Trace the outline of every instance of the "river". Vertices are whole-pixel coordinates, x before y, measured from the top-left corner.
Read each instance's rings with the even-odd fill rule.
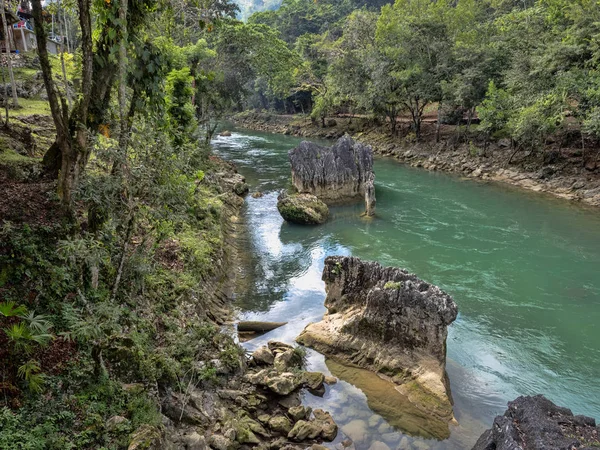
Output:
[[[321,274],[326,255],[350,255],[408,269],[423,279],[436,284],[452,295],[459,307],[459,315],[448,331],[448,368],[458,425],[450,425],[449,436],[432,434],[425,418],[411,416],[411,409],[400,399],[387,397],[371,374],[342,369],[311,350],[307,355],[310,368],[337,375],[341,381],[329,387],[323,399],[306,393],[304,403],[329,410],[342,430],[331,448],[348,434],[354,439],[357,450],[373,448],[469,449],[497,415],[505,411],[506,403],[520,395],[542,393],[559,405],[569,407],[574,413],[600,417],[600,213],[560,200],[499,185],[464,180],[456,176],[410,168],[391,159],[377,158],[374,165],[376,177],[377,217],[371,220],[360,217],[364,205],[333,207],[327,224],[311,227],[286,224],[276,210],[277,191],[291,185],[287,152],[301,141],[294,137],[238,130],[229,137],[218,137],[212,142],[216,154],[235,163],[254,191],[263,192],[263,197],[246,199],[247,249],[251,258],[235,298],[239,316],[246,320],[288,321],[286,326],[244,344],[250,350],[273,338],[291,343],[307,323],[320,320],[325,311],[323,304],[325,294]]]

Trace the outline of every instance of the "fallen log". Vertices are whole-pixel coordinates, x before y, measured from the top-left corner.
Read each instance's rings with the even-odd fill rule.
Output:
[[[242,321],[237,323],[237,328],[238,332],[249,332],[264,333],[278,328],[282,326],[287,324],[287,322],[275,322],[253,321]]]

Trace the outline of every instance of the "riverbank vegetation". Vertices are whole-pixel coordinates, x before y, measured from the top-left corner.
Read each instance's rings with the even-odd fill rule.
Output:
[[[249,17],[249,23],[267,25],[279,31],[281,37],[301,58],[301,64],[289,68],[294,75],[294,83],[286,97],[266,96],[259,88],[246,107],[289,113],[307,113],[324,128],[328,117],[341,114],[371,118],[377,124],[387,124],[390,134],[423,140],[423,123],[434,122],[435,129],[425,138],[440,140],[440,126],[455,125],[455,140],[465,142],[478,138],[485,149],[489,140],[510,139],[509,156],[518,151],[533,153],[543,150],[547,143],[558,141],[559,147],[578,147],[581,161],[595,167],[600,131],[600,31],[598,27],[600,10],[596,2],[551,0],[530,1],[462,0],[455,2],[420,0],[398,0],[392,4],[373,2],[284,0],[279,10],[259,12]]]
[[[218,327],[228,316],[226,294],[232,275],[227,268],[236,254],[231,242],[246,185],[232,166],[211,155],[208,143],[222,114],[239,100],[247,80],[260,75],[275,93],[285,78],[274,63],[294,57],[275,32],[262,25],[246,25],[234,19],[237,7],[228,1],[207,4],[143,1],[95,2],[84,0],[64,6],[63,13],[74,26],[71,55],[62,55],[69,70],[62,71],[61,57],[48,54],[46,43],[50,25],[40,0],[34,0],[31,13],[36,20],[37,52],[15,57],[23,67],[15,68],[15,86],[19,86],[19,108],[7,109],[10,120],[0,130],[0,184],[4,197],[0,205],[0,449],[143,448],[163,442],[161,400],[171,392],[188,392],[193,388],[221,383],[221,378],[241,368],[243,350]],[[241,49],[257,49],[242,56]]]

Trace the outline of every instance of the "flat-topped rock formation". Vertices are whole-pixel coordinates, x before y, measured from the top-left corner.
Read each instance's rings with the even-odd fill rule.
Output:
[[[370,210],[374,211],[374,194],[373,153],[371,147],[355,142],[348,134],[341,138],[331,147],[324,147],[311,142],[304,141],[288,153],[292,171],[292,182],[297,192],[312,194],[328,204],[350,201],[365,198],[367,193],[372,205]],[[368,191],[370,185],[371,191]]]
[[[309,324],[297,339],[297,341],[341,362],[352,364],[369,369],[390,378],[396,384],[399,391],[407,396],[414,404],[439,418],[452,419],[452,402],[449,385],[445,369],[447,328],[457,317],[457,307],[452,298],[438,287],[423,281],[402,269],[382,266],[374,262],[364,262],[357,258],[335,256],[326,258],[323,274],[327,293],[325,302],[328,312],[320,323]]]
[[[535,449],[553,450],[576,449],[588,449],[600,447],[600,429],[593,418],[582,416],[574,416],[571,410],[556,405],[541,395],[520,397],[513,401],[508,403],[508,408],[504,414],[496,417],[491,429],[484,432],[475,445],[472,450],[512,450]]]

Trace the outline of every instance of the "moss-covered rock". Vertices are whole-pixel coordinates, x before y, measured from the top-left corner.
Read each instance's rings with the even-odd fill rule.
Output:
[[[308,225],[322,224],[327,220],[329,213],[327,205],[321,201],[315,196],[311,194],[294,194],[290,195],[283,193],[278,197],[277,208],[282,217],[289,222]]]
[[[301,406],[296,406],[289,408],[288,413],[292,419],[296,422],[300,420],[307,420],[312,412],[312,410],[310,407],[299,405]]]
[[[287,436],[287,434],[292,430],[292,424],[289,419],[282,415],[278,415],[271,418],[268,423],[271,430],[281,433]]]
[[[157,450],[162,447],[161,433],[158,429],[150,425],[144,424],[137,429],[132,435],[128,448],[128,450]]]

